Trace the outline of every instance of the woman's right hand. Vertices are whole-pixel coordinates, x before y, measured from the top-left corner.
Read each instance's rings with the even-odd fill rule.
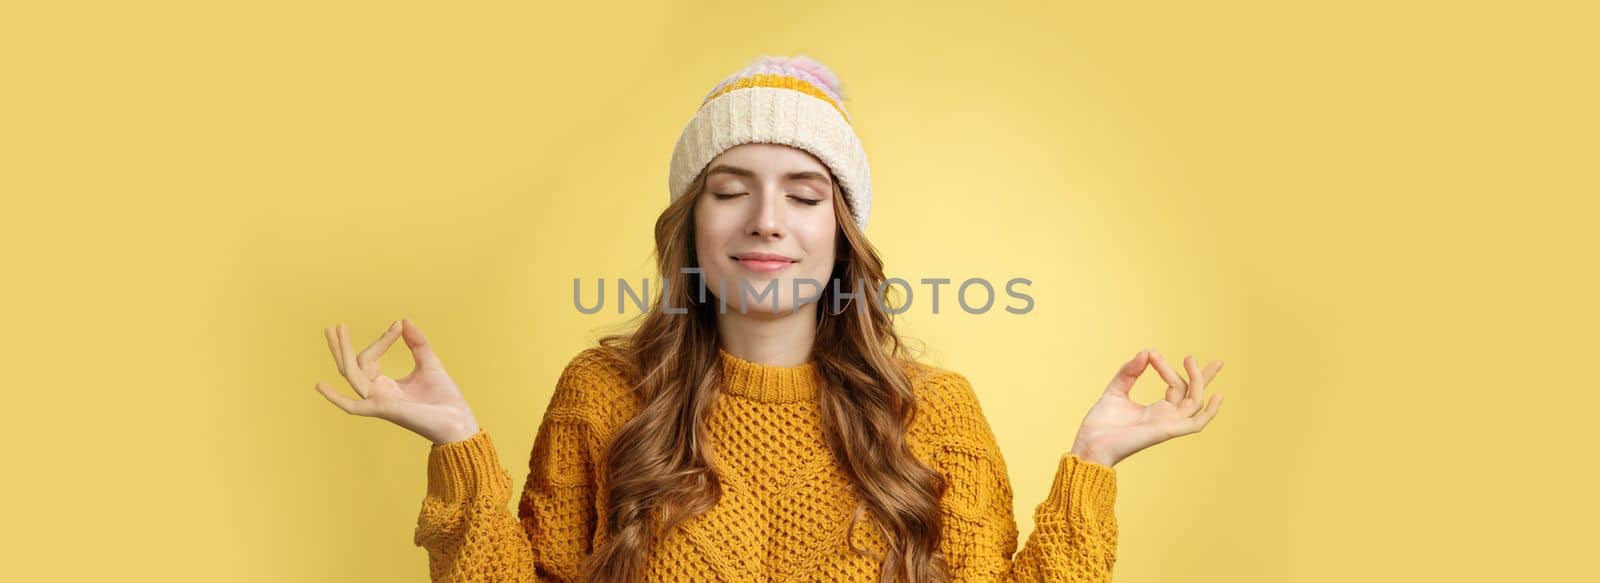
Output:
[[[347,328],[342,323],[333,328],[325,328],[325,335],[339,371],[361,398],[352,399],[319,381],[315,386],[317,391],[339,408],[350,414],[384,419],[412,431],[437,444],[462,441],[477,435],[479,427],[465,399],[436,356],[421,330],[406,318],[393,323],[382,336],[357,355],[352,348]],[[400,337],[404,338],[414,360],[415,368],[403,378],[395,379],[380,373],[378,359]]]

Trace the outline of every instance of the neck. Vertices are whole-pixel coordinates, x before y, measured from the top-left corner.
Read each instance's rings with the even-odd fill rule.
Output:
[[[723,390],[729,394],[764,403],[792,403],[802,401],[810,401],[814,403],[820,386],[815,363],[805,363],[793,366],[780,366],[755,363],[730,354],[727,350],[718,348],[722,369]]]
[[[717,315],[717,327],[723,349],[733,355],[750,362],[774,366],[796,366],[810,361],[816,333],[817,302],[807,302],[795,310],[781,309],[777,313],[750,311],[741,315],[736,308]]]

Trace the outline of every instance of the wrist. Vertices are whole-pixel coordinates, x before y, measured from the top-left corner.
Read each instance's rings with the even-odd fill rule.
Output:
[[[480,432],[481,428],[478,424],[475,419],[470,418],[460,424],[456,429],[434,440],[435,445],[445,445],[462,442],[472,438]]]
[[[1114,466],[1119,460],[1105,453],[1099,448],[1086,441],[1080,440],[1075,441],[1070,453],[1082,460],[1110,467]]]

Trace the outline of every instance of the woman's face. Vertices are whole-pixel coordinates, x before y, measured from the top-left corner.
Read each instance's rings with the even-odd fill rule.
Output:
[[[838,228],[829,169],[807,151],[780,144],[752,143],[729,148],[707,165],[706,189],[695,203],[696,251],[711,306],[718,307],[716,298],[723,298],[719,282],[726,282],[726,312],[740,313],[742,295],[746,313],[787,315],[795,310],[797,299],[810,303],[822,294],[832,272]],[[689,290],[698,301],[697,290]]]

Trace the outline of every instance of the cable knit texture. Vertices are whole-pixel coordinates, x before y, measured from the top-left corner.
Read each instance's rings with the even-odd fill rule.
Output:
[[[814,363],[785,367],[757,364],[720,351],[725,383],[710,420],[724,495],[714,508],[654,540],[644,580],[665,582],[826,581],[876,581],[880,563],[850,551],[849,544],[882,555],[887,544],[869,514],[844,538],[858,496],[825,443],[816,399],[820,386]],[[533,444],[528,475],[514,513],[509,508],[513,486],[486,431],[460,442],[430,446],[427,485],[413,542],[427,550],[433,582],[575,581],[581,559],[606,543],[603,502],[605,445],[639,409],[619,366],[594,347],[575,356],[562,372]],[[944,529],[941,546],[954,581],[1110,581],[1117,538],[1114,469],[1064,453],[1047,496],[1034,511],[1035,529],[1020,551],[1007,468],[969,381],[961,374],[918,362],[905,364],[922,410],[907,432],[914,454],[947,479],[948,488],[941,502]]]

